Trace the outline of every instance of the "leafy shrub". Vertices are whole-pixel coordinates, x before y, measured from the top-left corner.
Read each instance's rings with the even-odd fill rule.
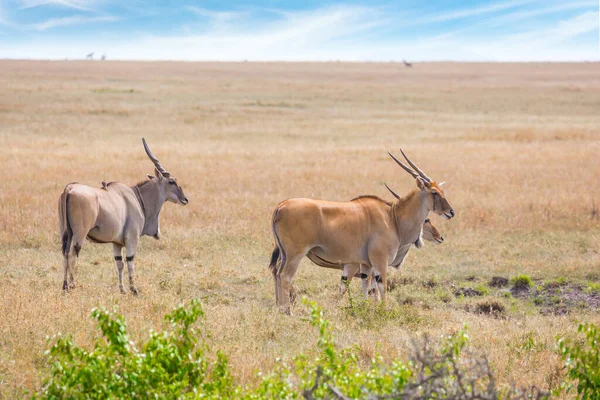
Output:
[[[396,392],[403,387],[411,376],[411,371],[408,365],[396,360],[387,366],[381,355],[377,355],[369,368],[365,369],[359,366],[358,349],[354,347],[340,351],[336,349],[334,340],[328,322],[324,317],[323,311],[313,303],[304,300],[311,308],[310,323],[319,330],[318,353],[313,359],[301,354],[297,356],[295,362],[297,378],[299,379],[299,388],[304,398],[317,399],[335,397],[336,394],[352,398],[366,398],[369,394],[376,395],[382,395]]]
[[[560,339],[558,341],[559,352],[564,360],[568,376],[572,381],[563,385],[569,392],[576,385],[578,397],[585,400],[590,399],[596,399],[600,398],[600,329],[592,323],[578,325],[578,332],[585,335],[585,341],[572,342],[568,340]]]
[[[512,278],[511,277],[511,282],[514,288],[521,289],[527,289],[531,288],[533,284],[532,281],[530,277],[526,275],[519,275]]]
[[[485,358],[474,356],[466,350],[469,340],[465,328],[444,338],[436,345],[427,337],[413,342],[413,355],[407,362],[399,359],[386,360],[377,354],[367,367],[361,365],[358,355],[361,351],[355,346],[345,349],[338,349],[323,311],[313,303],[303,300],[310,308],[310,323],[320,331],[316,352],[309,356],[302,354],[295,357],[292,368],[280,361],[272,371],[259,374],[259,382],[253,387],[245,387],[236,383],[230,372],[228,361],[224,353],[216,351],[216,357],[209,357],[210,348],[199,340],[201,332],[196,328],[203,313],[199,301],[193,301],[186,307],[181,305],[165,318],[169,328],[161,333],[151,331],[149,339],[138,348],[128,339],[124,317],[99,308],[91,312],[102,333],[90,352],[74,344],[70,337],[57,337],[48,353],[50,361],[50,374],[33,398],[56,399],[105,399],[110,398],[201,399],[232,398],[250,400],[266,399],[435,398],[488,399],[544,398],[544,394],[534,389],[522,393],[512,390],[502,392],[497,390],[493,374]]]
[[[193,326],[203,314],[199,301],[193,300],[188,307],[180,306],[164,318],[171,328],[161,333],[151,331],[149,339],[138,349],[128,338],[124,317],[103,309],[94,309],[91,313],[102,333],[102,338],[98,339],[91,351],[83,349],[74,344],[71,337],[58,337],[48,353],[51,365],[51,375],[44,383],[41,391],[36,397],[51,399],[71,399],[84,397],[97,399],[143,397],[168,398],[191,398],[202,392],[208,398],[229,397],[232,393],[232,379],[229,373],[228,360],[224,354],[218,352],[216,360],[210,361],[206,356],[206,348],[198,345],[197,332]]]
[[[493,373],[485,357],[478,357],[466,351],[469,340],[465,327],[454,334],[444,337],[436,347],[428,337],[413,341],[413,354],[407,363],[396,359],[386,363],[380,355],[376,356],[367,370],[359,367],[355,348],[337,350],[328,323],[324,318],[323,311],[313,303],[307,302],[311,309],[311,324],[319,328],[320,338],[318,344],[319,354],[310,362],[303,354],[296,359],[297,374],[300,379],[300,388],[305,399],[350,399],[354,398],[383,399],[441,398],[452,399],[545,399],[549,395],[533,387],[525,390],[512,389],[501,391],[497,389]]]

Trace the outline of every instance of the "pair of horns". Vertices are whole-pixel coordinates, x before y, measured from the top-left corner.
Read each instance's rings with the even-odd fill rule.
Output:
[[[393,159],[397,163],[406,171],[414,177],[412,178],[416,178],[419,176],[429,183],[432,181],[428,176],[409,159],[401,149],[401,153],[409,164],[414,170],[408,167],[395,157],[392,153],[388,152],[388,153]]]
[[[388,153],[392,158],[397,163],[406,171],[414,177],[412,178],[416,178],[419,176],[427,182],[429,183],[433,181],[415,164],[411,161],[401,149],[401,153],[409,164],[414,170],[410,168],[403,163],[395,157],[392,153],[388,152]],[[391,193],[395,198],[400,199],[401,197],[392,189],[385,183],[384,184]]]
[[[155,166],[158,171],[166,178],[170,177],[170,173],[165,169],[162,166],[159,161],[153,154],[149,148],[145,139],[143,137],[142,140],[146,152],[148,156]]]

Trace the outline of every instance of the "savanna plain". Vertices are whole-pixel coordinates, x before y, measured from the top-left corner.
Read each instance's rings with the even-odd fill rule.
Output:
[[[203,305],[211,344],[229,354],[233,374],[242,384],[256,382],[258,371],[271,368],[279,357],[290,361],[295,354],[313,352],[319,335],[307,321],[308,307],[299,302],[289,317],[276,311],[272,278],[267,268],[274,243],[270,227],[272,209],[290,196],[343,201],[368,193],[392,201],[384,181],[402,195],[415,187],[415,181],[390,159],[386,152],[401,148],[435,180],[446,181],[445,193],[457,216],[448,222],[434,215],[431,220],[443,232],[445,243],[412,250],[402,270],[390,272],[388,301],[385,310],[365,303],[366,313],[337,295],[341,273],[303,261],[293,282],[301,295],[317,302],[324,310],[339,346],[358,345],[365,365],[377,352],[388,358],[407,355],[411,338],[425,334],[438,338],[467,326],[472,348],[488,357],[500,386],[534,385],[547,390],[559,385],[564,373],[555,345],[557,336],[576,338],[577,322],[599,322],[600,300],[600,74],[597,64],[496,64],[426,63],[407,68],[398,63],[227,63],[0,61],[0,258],[0,397],[12,398],[39,387],[48,368],[46,335],[71,333],[75,342],[87,347],[100,335],[89,311],[95,307],[117,308],[125,316],[132,339],[144,340],[150,328],[160,329],[163,316],[179,303],[198,297]],[[154,170],[141,145],[142,137],[182,186],[190,202],[186,207],[166,203],[161,214],[161,239],[143,238],[136,254],[136,282],[140,295],[119,294],[111,246],[86,243],[81,251],[74,290],[63,294],[57,203],[65,184],[75,181],[100,188],[102,180],[135,184]],[[359,278],[350,285],[351,300],[361,298]],[[525,274],[532,282],[518,287],[511,279]]]

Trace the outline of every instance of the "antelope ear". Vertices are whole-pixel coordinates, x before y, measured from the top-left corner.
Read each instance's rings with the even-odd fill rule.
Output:
[[[164,176],[163,175],[159,170],[155,168],[155,175],[159,180],[163,180]]]
[[[444,184],[447,182],[443,181],[439,183],[438,182],[438,186],[440,186],[440,187],[444,185]]]
[[[156,177],[152,175],[148,174],[147,173],[147,178],[151,180],[156,179]]]
[[[426,188],[427,187],[428,189],[431,185],[429,183],[419,176],[417,177],[416,178],[416,182],[419,189],[422,190]]]

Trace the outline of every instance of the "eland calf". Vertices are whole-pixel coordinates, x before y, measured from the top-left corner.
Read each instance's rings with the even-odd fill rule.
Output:
[[[401,151],[404,157],[412,168],[405,165],[390,153],[391,157],[416,180],[417,189],[392,203],[387,202],[373,196],[362,196],[348,202],[337,202],[300,198],[289,199],[282,202],[275,208],[272,219],[272,229],[277,247],[272,254],[270,268],[274,279],[276,302],[282,312],[290,314],[290,296],[291,282],[303,257],[309,253],[326,263],[339,265],[352,264],[363,264],[374,269],[380,277],[382,287],[385,288],[387,265],[398,265],[404,255],[398,253],[402,247],[415,243],[418,239],[424,222],[430,211],[449,219],[454,218],[454,212],[439,185],[431,179]],[[386,301],[384,289],[381,294],[382,301]]]
[[[95,243],[112,243],[114,258],[117,270],[120,292],[125,293],[122,281],[122,274],[124,267],[122,252],[124,246],[126,250],[126,259],[129,275],[130,290],[134,294],[138,293],[134,283],[134,258],[140,237],[145,235],[160,239],[159,215],[163,204],[168,201],[183,205],[188,204],[188,199],[174,177],[165,169],[150,150],[145,140],[142,139],[145,151],[155,167],[155,176],[147,175],[148,179],[132,187],[118,182],[103,183],[102,188],[96,188],[72,182],[66,186],[59,200],[59,213],[60,233],[64,263],[63,291],[74,287],[74,272],[79,254],[86,238]]]

